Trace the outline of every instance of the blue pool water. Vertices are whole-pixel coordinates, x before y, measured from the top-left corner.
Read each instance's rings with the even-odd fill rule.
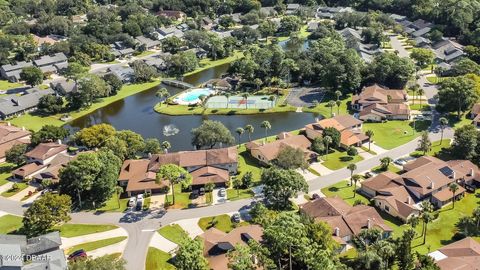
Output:
[[[179,96],[179,98],[183,101],[188,102],[192,102],[197,100],[200,96],[204,95],[208,96],[212,94],[212,90],[205,88],[201,88],[199,89],[195,89],[191,91]]]

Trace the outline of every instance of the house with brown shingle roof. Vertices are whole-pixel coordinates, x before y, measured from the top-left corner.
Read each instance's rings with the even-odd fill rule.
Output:
[[[263,235],[263,228],[258,225],[249,225],[247,226],[241,226],[234,229],[228,233],[226,233],[215,228],[211,228],[209,229],[199,236],[204,242],[204,255],[208,261],[210,269],[221,270],[228,270],[228,261],[227,253],[235,248],[236,245],[248,245],[249,241],[261,242]]]
[[[163,181],[159,184],[155,184],[156,174],[162,165],[170,164],[174,164],[184,168],[192,175],[192,187],[203,187],[206,183],[211,182],[218,186],[224,186],[229,180],[231,175],[237,172],[238,163],[237,158],[238,153],[236,147],[228,147],[230,148],[213,149],[193,151],[183,151],[171,153],[151,155],[150,159],[134,160],[126,160],[122,167],[118,181],[120,186],[125,187],[125,191],[130,194],[145,193],[155,193],[162,192],[164,187]]]
[[[327,128],[334,128],[339,131],[341,136],[340,141],[340,147],[347,148],[351,146],[361,146],[363,143],[368,142],[368,137],[361,132],[363,122],[357,119],[350,115],[339,115],[334,117],[318,121],[315,123],[309,124],[305,126],[305,131],[308,138],[312,140],[323,135],[323,131]]]
[[[472,123],[476,126],[474,127],[480,128],[480,103],[475,103],[470,112],[470,116],[472,120]]]
[[[368,229],[376,228],[382,231],[384,238],[388,238],[393,231],[384,221],[374,207],[364,205],[350,206],[343,200],[337,197],[333,198],[321,198],[308,202],[300,207],[300,211],[310,217],[316,220],[325,222],[332,228],[333,236],[342,239],[340,241],[349,242],[363,230]]]
[[[408,104],[408,96],[406,90],[394,89],[389,89],[376,84],[363,88],[360,94],[352,95],[352,108],[359,112],[359,119],[366,121],[372,121],[377,122],[385,120],[408,120],[410,117],[410,110]]]
[[[454,199],[453,194],[449,189],[450,183],[457,183],[459,187],[455,194],[455,199],[461,198],[467,189],[472,189],[480,183],[480,172],[478,166],[467,160],[452,160],[446,162],[434,157],[424,156],[402,166],[404,173],[400,175],[390,172],[385,172],[370,178],[362,182],[360,191],[368,197],[373,199],[377,207],[384,211],[405,221],[412,215],[418,214],[416,203],[424,200],[428,200],[434,205],[439,208],[449,203]]]
[[[20,128],[10,125],[10,123],[0,123],[0,163],[5,162],[5,155],[7,151],[11,149],[14,145],[21,144],[30,144],[30,137],[31,133],[24,128]]]
[[[470,237],[468,237],[450,244],[443,247],[429,254],[435,261],[437,265],[442,270],[478,270],[480,263],[480,243]]]
[[[28,163],[32,163],[47,164],[54,159],[57,155],[62,153],[64,154],[67,152],[68,146],[61,143],[60,141],[53,143],[54,142],[48,143],[41,143],[33,149],[25,154]]]
[[[247,143],[247,148],[252,156],[263,164],[269,164],[275,160],[280,152],[282,148],[289,146],[293,148],[303,150],[305,160],[308,161],[316,160],[318,154],[310,150],[311,144],[309,139],[302,135],[288,135],[282,134],[277,140],[263,144],[254,142]]]

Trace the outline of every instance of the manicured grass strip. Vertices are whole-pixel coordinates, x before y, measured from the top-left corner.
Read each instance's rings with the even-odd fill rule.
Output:
[[[222,59],[215,60],[208,58],[207,58],[200,60],[200,64],[199,62],[200,67],[193,71],[185,74],[184,76],[186,76],[194,74],[213,67],[218,66],[225,64],[230,63],[238,59],[243,58],[243,52],[239,51],[235,51],[233,55],[229,57]]]
[[[441,155],[441,153],[442,149],[446,149],[450,147],[450,144],[451,140],[449,139],[443,139],[443,140],[440,144],[440,141],[436,141],[432,142],[432,148],[425,154],[428,156],[436,156]],[[410,156],[418,157],[423,155],[423,151],[418,151],[418,150],[410,154]],[[443,159],[450,159],[450,157],[444,156],[440,157]]]
[[[427,104],[425,104],[427,102],[422,102],[423,104],[420,104],[418,100],[417,103],[413,104],[410,105],[410,109],[412,110],[425,111],[430,111],[430,106]]]
[[[182,192],[181,188],[181,184],[178,184],[174,186],[175,198],[175,205],[168,207],[173,208],[180,209],[184,208],[188,208],[189,205],[191,201],[189,197],[190,196],[190,192]],[[174,201],[171,194],[166,196],[166,203],[168,202],[169,204]]]
[[[397,173],[401,171],[401,169],[392,164],[390,164],[387,169],[389,171],[395,173]],[[384,172],[381,167],[381,165],[378,166],[371,169],[373,170],[370,170],[376,173],[380,173]]]
[[[17,216],[11,215],[5,215],[0,217],[0,234],[6,234],[11,233],[21,228],[23,224],[22,223],[22,218]]]
[[[370,149],[369,151],[368,147],[361,146],[360,148],[366,152],[372,154],[372,155],[376,155],[378,154],[374,151]]]
[[[227,199],[233,201],[248,198],[252,198],[254,194],[253,193],[251,190],[252,189],[239,189],[238,191],[235,189],[227,189]]]
[[[326,96],[323,101],[316,106],[309,107],[305,107],[303,108],[303,112],[310,113],[314,113],[322,115],[327,118],[331,117],[331,112],[337,115],[341,114],[339,115],[347,114],[348,112],[348,104],[351,100],[351,96],[350,94],[346,96],[341,98],[341,104],[339,109],[335,104],[332,109],[328,104],[330,100],[337,101],[334,98]]]
[[[113,230],[118,228],[117,226],[113,225],[106,225],[86,224],[65,224],[61,226],[56,228],[57,229],[59,230],[62,237],[74,237],[91,234],[103,232]]]
[[[171,258],[171,255],[165,252],[155,248],[151,247],[149,247],[146,259],[145,269],[148,270],[172,270],[176,269],[173,265],[168,262]]]
[[[413,122],[407,121],[389,121],[382,123],[363,123],[363,131],[372,130],[374,133],[373,139],[374,143],[385,149],[389,150],[404,144],[412,140],[421,135],[420,131],[427,130],[430,124],[430,121],[416,121],[415,126],[415,131],[413,128]]]
[[[100,240],[92,242],[85,243],[73,246],[72,247],[68,249],[67,253],[71,253],[72,252],[80,249],[84,249],[86,252],[98,249],[104,247],[112,245],[120,242],[128,238],[125,236],[120,236],[122,237],[117,237]]]
[[[154,108],[155,111],[162,114],[171,115],[246,115],[268,113],[292,112],[297,111],[295,107],[288,105],[280,105],[270,109],[256,109],[234,108],[204,108],[200,106],[173,105],[167,105],[158,103]]]
[[[321,174],[311,167],[307,168],[308,171],[313,174],[317,176],[321,176]]]
[[[327,197],[338,197],[346,201],[348,204],[353,205],[355,201],[359,200],[363,202],[363,203],[367,205],[370,203],[368,199],[360,194],[357,193],[354,199],[353,195],[354,197],[353,187],[348,185],[349,184],[349,180],[345,180],[331,186],[321,189],[321,192]]]
[[[17,189],[13,189],[13,185],[12,188],[2,193],[1,196],[6,197],[10,197],[27,188],[28,186],[28,184],[23,182],[18,182],[17,185]]]
[[[208,217],[201,218],[198,223],[199,227],[203,230],[205,231],[210,228],[213,222],[215,228],[222,231],[227,233],[231,231],[234,227],[230,216],[226,214],[223,214],[223,215]]]
[[[348,155],[346,151],[344,151],[334,150],[334,151],[328,154],[327,157],[323,157],[321,158],[325,161],[321,164],[331,170],[337,170],[344,167],[348,166],[351,163],[356,163],[364,159],[359,155],[357,155],[353,157]]]
[[[123,212],[127,209],[128,205],[128,202],[129,198],[126,198],[120,199],[120,208],[119,206],[117,196],[115,193],[108,201],[106,201],[104,206],[95,210],[102,212]]]
[[[163,227],[158,230],[158,233],[164,237],[165,238],[177,244],[180,244],[182,240],[183,240],[188,237],[189,237],[187,232],[183,230],[181,226],[177,224],[172,224]]]
[[[4,80],[0,80],[0,90],[8,90],[13,88],[17,88],[23,86],[23,84],[19,83],[12,83],[8,81]]]
[[[10,181],[6,180],[11,176],[11,171],[14,170],[15,166],[14,164],[8,163],[2,163],[4,164],[0,164],[0,186],[1,186],[8,183]]]

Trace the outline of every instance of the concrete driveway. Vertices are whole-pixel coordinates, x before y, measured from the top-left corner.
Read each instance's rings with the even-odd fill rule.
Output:
[[[398,51],[398,56],[403,57],[409,57],[409,53],[404,47],[398,37],[394,35],[390,35],[389,37],[390,39],[390,43],[392,47],[395,51]]]
[[[160,235],[158,232],[156,232],[151,239],[151,240],[149,244],[150,247],[153,247],[165,252],[169,253],[175,250],[178,246],[176,243],[172,242],[169,240]]]

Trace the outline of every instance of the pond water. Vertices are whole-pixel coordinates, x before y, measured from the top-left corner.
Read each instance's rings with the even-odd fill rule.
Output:
[[[83,117],[77,119],[65,126],[71,129],[76,130],[96,124],[105,123],[111,124],[118,130],[129,129],[138,133],[147,138],[157,138],[162,141],[166,140],[171,143],[173,151],[185,150],[189,150],[193,149],[191,142],[191,129],[198,127],[205,119],[221,121],[235,136],[234,129],[250,124],[255,127],[255,131],[252,135],[252,138],[260,138],[265,136],[265,130],[260,127],[262,121],[269,120],[273,128],[269,131],[269,135],[277,134],[282,131],[288,131],[301,128],[306,124],[313,122],[315,118],[313,114],[299,113],[292,112],[288,113],[248,115],[235,115],[231,116],[219,115],[201,116],[203,115],[172,116],[164,115],[154,112],[153,108],[159,101],[155,94],[159,87],[166,87],[172,96],[173,95],[183,90],[162,85],[125,98],[100,109],[99,109]],[[184,81],[194,85],[197,85],[211,79],[220,77],[228,68],[228,64],[219,66],[185,77]],[[243,140],[246,140],[248,136],[244,133]]]

